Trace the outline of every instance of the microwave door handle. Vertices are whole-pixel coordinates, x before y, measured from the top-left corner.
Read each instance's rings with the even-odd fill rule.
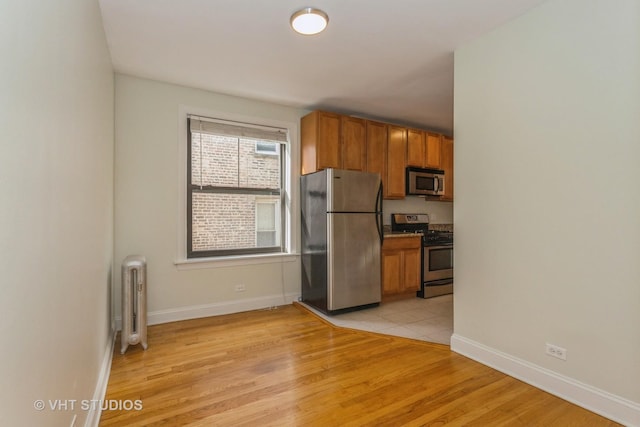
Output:
[[[439,191],[439,186],[440,188],[439,182],[439,178],[436,176],[434,176],[434,192],[436,195]]]

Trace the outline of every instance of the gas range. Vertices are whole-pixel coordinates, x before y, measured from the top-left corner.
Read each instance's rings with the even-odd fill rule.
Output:
[[[435,230],[429,230],[429,218],[427,214],[391,214],[391,228],[393,232],[416,233],[423,233],[423,246],[438,246],[453,245],[453,233],[451,232]]]

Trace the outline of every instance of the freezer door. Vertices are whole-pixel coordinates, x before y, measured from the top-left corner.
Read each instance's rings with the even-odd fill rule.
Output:
[[[381,209],[381,198],[380,194],[381,184],[380,174],[372,173],[353,171],[334,169],[327,169],[327,210],[330,212],[375,212]]]
[[[376,215],[371,213],[333,213],[328,215],[328,260],[327,309],[331,311],[381,302],[381,266],[380,262],[381,248],[376,221]]]

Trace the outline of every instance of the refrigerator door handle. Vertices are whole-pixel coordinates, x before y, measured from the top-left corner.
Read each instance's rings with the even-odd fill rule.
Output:
[[[379,224],[378,231],[379,236],[380,240],[380,244],[382,245],[384,241],[383,219],[383,214],[381,213],[377,213],[376,216],[376,223]]]
[[[383,214],[383,185],[381,181],[380,184],[377,195],[376,200],[375,206],[376,210],[376,223],[381,245],[383,244],[384,238]]]

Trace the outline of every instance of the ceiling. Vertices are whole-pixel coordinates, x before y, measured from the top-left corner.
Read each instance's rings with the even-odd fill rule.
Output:
[[[309,109],[324,109],[449,133],[453,132],[453,50],[539,4],[545,0],[313,0],[121,0],[99,0],[107,39],[116,72],[228,94]],[[316,36],[301,36],[289,27],[289,17],[300,8],[308,6],[324,9],[330,20],[326,31]]]

